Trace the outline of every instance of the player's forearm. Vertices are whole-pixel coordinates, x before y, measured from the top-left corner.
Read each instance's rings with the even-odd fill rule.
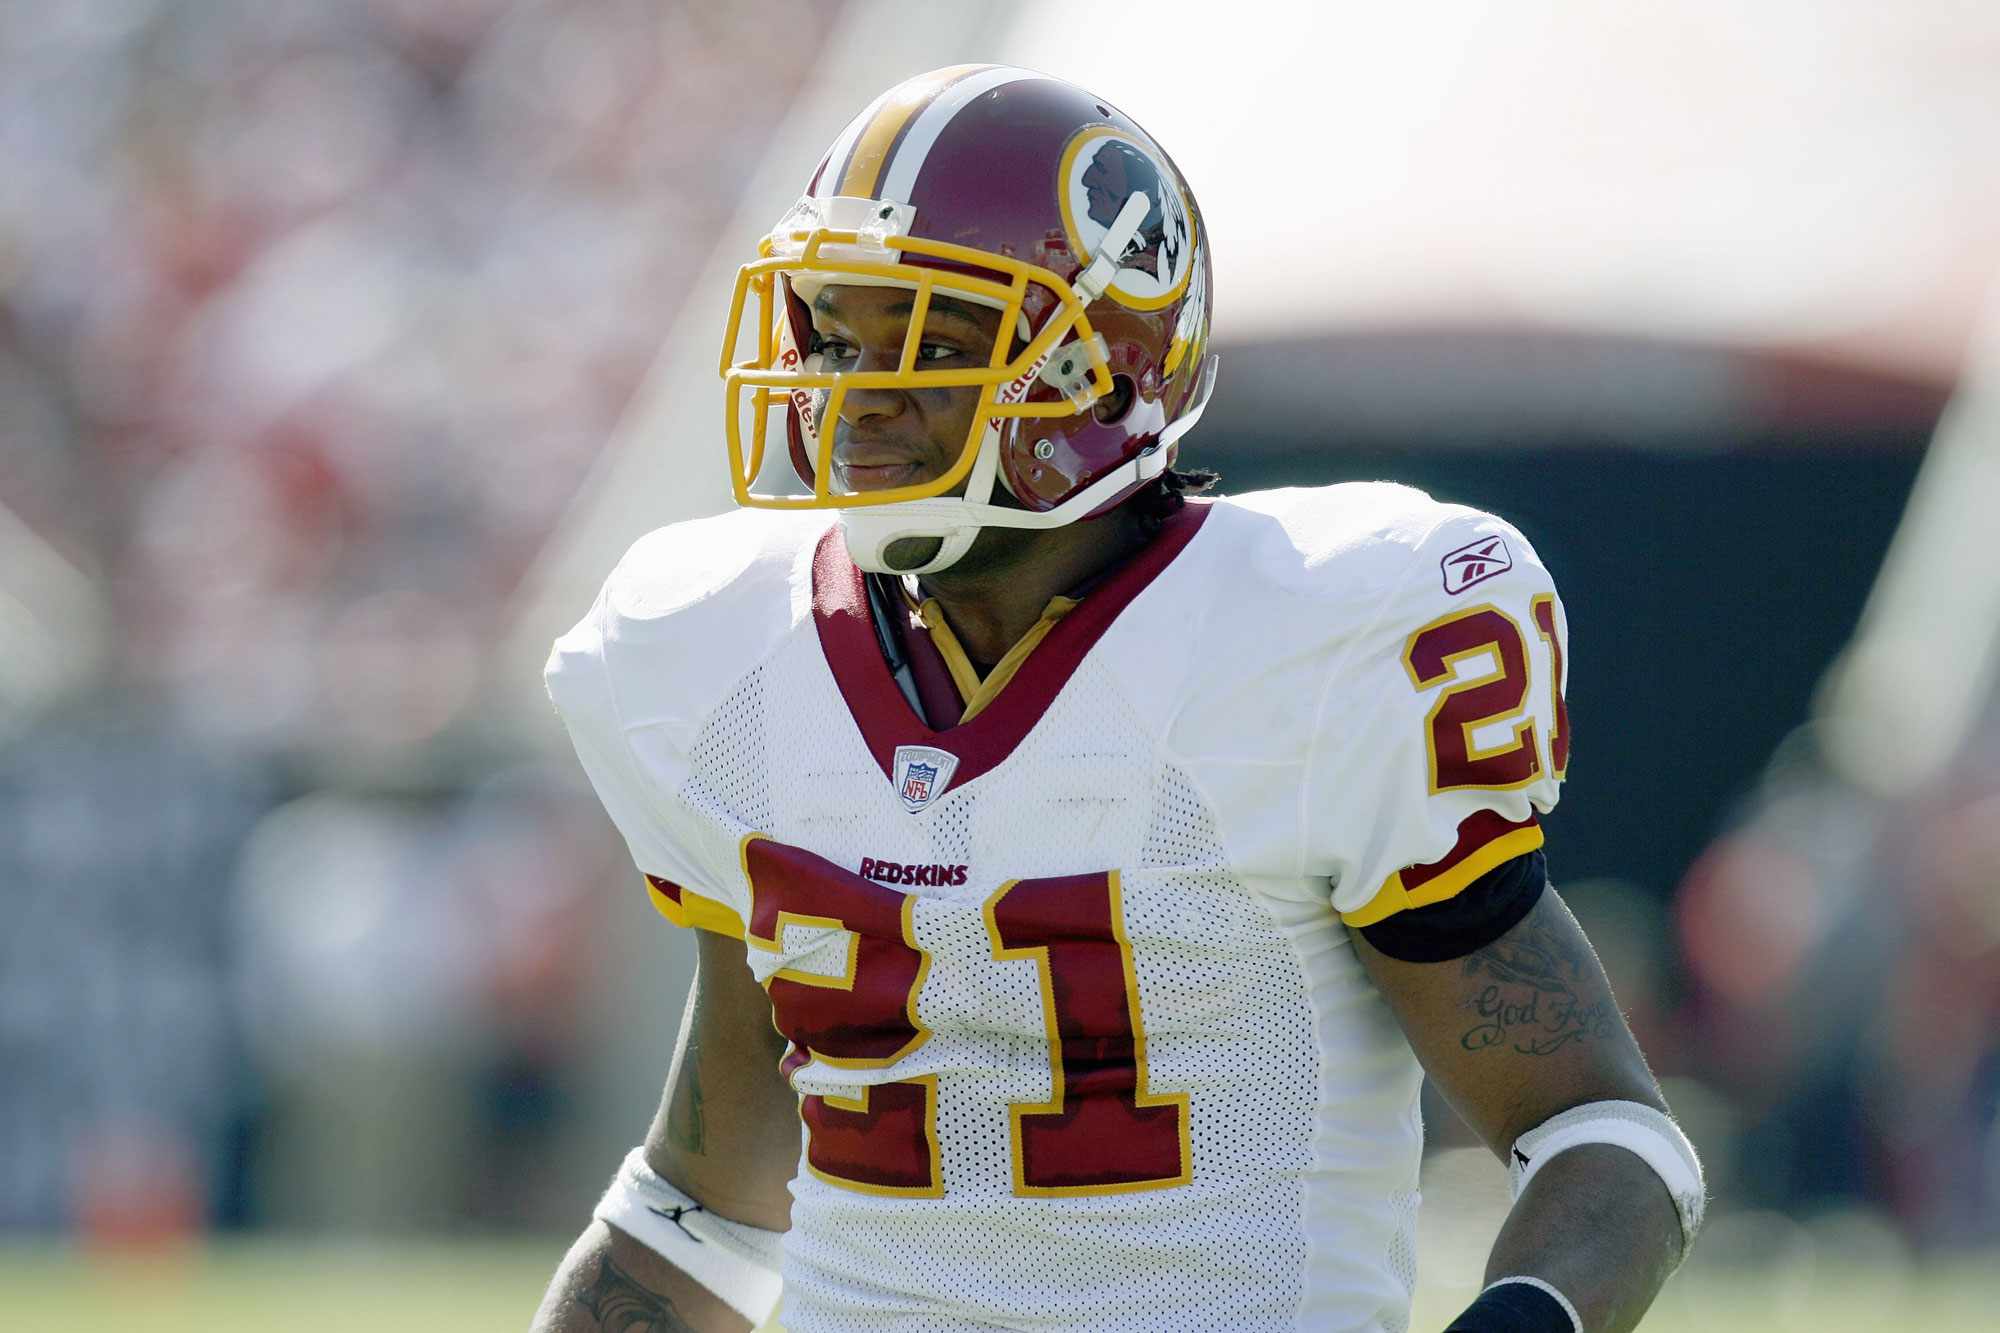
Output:
[[[537,1312],[529,1333],[746,1333],[752,1325],[695,1280],[646,1247],[599,1221],[593,1221],[563,1258]]]
[[[1604,1144],[1587,1144],[1552,1157],[1532,1178],[1510,1212],[1491,1251],[1485,1274],[1487,1284],[1515,1275],[1539,1278],[1561,1291],[1575,1307],[1587,1333],[1621,1333],[1636,1326],[1680,1258],[1681,1226],[1675,1206],[1659,1176],[1633,1153]]]

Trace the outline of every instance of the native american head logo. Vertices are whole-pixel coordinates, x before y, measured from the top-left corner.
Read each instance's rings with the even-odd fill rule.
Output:
[[[1108,230],[1134,192],[1143,192],[1151,205],[1136,234],[1120,258],[1120,272],[1107,293],[1128,306],[1156,310],[1181,297],[1193,270],[1197,239],[1184,191],[1175,172],[1152,147],[1111,126],[1091,126],[1078,133],[1064,153],[1062,172],[1062,212],[1076,254],[1085,261],[1096,256]]]

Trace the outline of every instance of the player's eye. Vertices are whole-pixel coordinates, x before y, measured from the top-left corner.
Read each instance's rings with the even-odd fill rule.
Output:
[[[852,359],[854,352],[852,345],[837,337],[825,336],[814,330],[811,340],[810,354],[821,357],[823,361],[834,362]]]
[[[918,358],[919,362],[944,360],[960,355],[960,349],[952,344],[928,340],[919,343]]]

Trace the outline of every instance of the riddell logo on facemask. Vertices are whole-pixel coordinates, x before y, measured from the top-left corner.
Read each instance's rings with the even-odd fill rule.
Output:
[[[968,867],[963,864],[952,865],[895,863],[865,857],[860,861],[859,873],[862,877],[886,884],[903,884],[915,886],[957,886],[966,884]]]
[[[1029,390],[1039,378],[1043,369],[1053,357],[1055,351],[1053,347],[1003,388],[997,396],[996,401],[1001,404],[1011,404],[1023,400]],[[1002,417],[989,417],[989,424],[996,430],[1003,426]]]

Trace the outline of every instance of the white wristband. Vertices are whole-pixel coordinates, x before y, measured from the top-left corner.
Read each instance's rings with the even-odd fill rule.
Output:
[[[1660,1177],[1675,1204],[1681,1225],[1683,1256],[1691,1245],[1702,1221],[1706,1198],[1702,1169],[1693,1147],[1673,1120],[1653,1107],[1632,1101],[1610,1100],[1586,1104],[1558,1114],[1520,1136],[1512,1150],[1510,1164],[1513,1197],[1518,1198],[1536,1172],[1553,1157],[1569,1149],[1591,1143],[1604,1143],[1626,1149],[1640,1158]]]
[[[1584,1333],[1583,1323],[1576,1308],[1561,1291],[1543,1279],[1525,1275],[1514,1275],[1497,1280],[1482,1290],[1482,1294],[1497,1287],[1508,1284],[1525,1284],[1545,1292],[1559,1304],[1571,1322],[1573,1333]]]
[[[592,1214],[652,1249],[719,1297],[757,1328],[769,1318],[780,1296],[781,1233],[716,1217],[655,1173],[646,1163],[642,1148],[631,1150]]]

